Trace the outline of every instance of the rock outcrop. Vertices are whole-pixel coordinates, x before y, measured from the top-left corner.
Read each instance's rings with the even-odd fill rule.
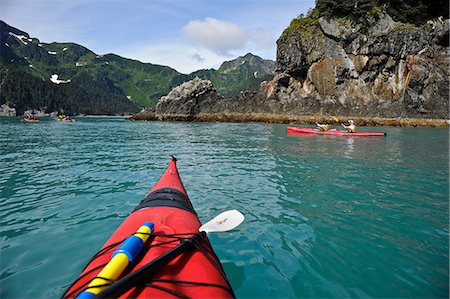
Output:
[[[219,111],[223,105],[224,97],[218,94],[212,84],[210,80],[202,80],[197,77],[176,87],[166,96],[162,97],[158,102],[155,109],[155,113],[162,119],[166,118],[182,120],[191,120],[198,114],[204,111],[215,112]]]
[[[0,116],[16,116],[16,109],[14,108],[12,108],[5,104],[4,104],[0,106]]]
[[[449,20],[430,21],[425,26],[417,27],[395,22],[386,14],[381,14],[378,19],[367,19],[368,27],[363,27],[348,20],[329,20],[321,18],[306,27],[286,32],[277,40],[277,74],[267,86],[266,93],[268,97],[272,97],[283,103],[283,107],[291,109],[290,112],[299,113],[336,114],[357,116],[449,118],[449,49],[448,44]]]

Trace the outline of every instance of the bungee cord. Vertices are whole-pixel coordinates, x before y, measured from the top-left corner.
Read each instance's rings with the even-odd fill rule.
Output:
[[[196,286],[205,286],[221,288],[229,292],[232,297],[236,298],[230,284],[226,278],[226,275],[221,265],[218,261],[218,257],[213,250],[201,242],[195,241],[194,243],[195,249],[203,255],[218,271],[227,283],[226,286],[218,284],[191,281],[187,281],[164,279],[149,279],[149,282],[144,286],[157,289],[168,293],[179,298],[190,298],[183,294],[154,283],[159,283],[186,284]],[[106,262],[91,269],[76,279],[67,289],[61,297],[61,299],[71,298],[86,290],[93,288],[109,286],[115,282],[114,280],[96,276],[84,283],[80,286],[68,293],[69,290],[81,280],[85,279],[89,275],[96,271],[106,266],[108,262]],[[157,233],[150,234],[146,233],[141,233],[148,235],[153,238],[158,237],[172,239],[167,241],[161,241],[147,246],[146,251],[147,252],[152,248],[172,244],[177,242],[181,242],[185,239],[192,238],[197,232],[190,232],[188,233],[165,234]],[[123,243],[126,238],[108,245],[95,254],[89,261],[82,271],[83,272],[92,262],[116,249],[119,245]],[[95,278],[101,279],[106,282],[103,284],[88,287],[88,284]],[[137,264],[136,262],[133,266],[129,267],[128,272],[132,272]],[[141,258],[145,255],[146,254],[142,254]]]

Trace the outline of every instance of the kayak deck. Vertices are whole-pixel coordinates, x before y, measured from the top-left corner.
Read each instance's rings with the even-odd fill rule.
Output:
[[[315,134],[322,135],[328,135],[349,136],[378,136],[382,137],[386,136],[386,133],[374,132],[355,132],[353,133],[339,130],[333,129],[326,131],[321,131],[317,129],[309,128],[287,127],[287,131],[291,133]]]
[[[179,176],[175,159],[173,159],[160,179],[124,222],[118,228],[85,268],[79,277],[69,288],[62,298],[74,298],[81,292],[87,289],[87,285],[98,275],[100,271],[110,260],[112,254],[125,239],[133,234],[144,223],[150,221],[154,224],[154,231],[145,244],[144,251],[135,262],[131,263],[119,279],[139,269],[180,244],[182,240],[190,238],[199,232],[200,222],[195,212]],[[218,258],[214,252],[208,239],[206,238],[199,242],[194,242],[195,250],[183,253],[146,280],[146,284],[133,287],[118,298],[235,298],[234,294]]]

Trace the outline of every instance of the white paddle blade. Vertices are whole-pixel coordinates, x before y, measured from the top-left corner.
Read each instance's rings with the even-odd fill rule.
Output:
[[[207,233],[212,232],[222,232],[231,230],[237,227],[243,222],[245,218],[243,214],[236,210],[230,210],[222,213],[217,216],[211,220],[204,224],[199,228],[199,231],[203,231]]]

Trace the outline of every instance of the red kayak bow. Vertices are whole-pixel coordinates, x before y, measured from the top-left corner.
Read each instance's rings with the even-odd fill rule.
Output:
[[[142,268],[148,267],[149,263],[177,247],[181,241],[191,238],[199,232],[200,222],[179,176],[174,157],[160,179],[125,221],[121,224],[102,248],[87,265],[77,280],[69,287],[63,298],[92,298],[104,290],[96,290],[111,285],[112,281],[104,279],[101,285],[91,286],[92,282],[100,272],[116,253],[125,253],[132,260],[118,279],[130,277],[135,272]],[[193,250],[184,252],[149,277],[139,278],[145,282],[133,287],[122,294],[119,298],[234,298],[234,294],[223,270],[222,266],[205,234],[199,239],[193,238]],[[154,225],[154,230],[147,234],[148,240],[143,241],[142,252],[136,255],[136,258],[127,251],[127,245],[119,247],[127,237],[133,236],[142,237],[145,233],[138,234],[142,229],[150,231],[145,225],[150,226]]]

